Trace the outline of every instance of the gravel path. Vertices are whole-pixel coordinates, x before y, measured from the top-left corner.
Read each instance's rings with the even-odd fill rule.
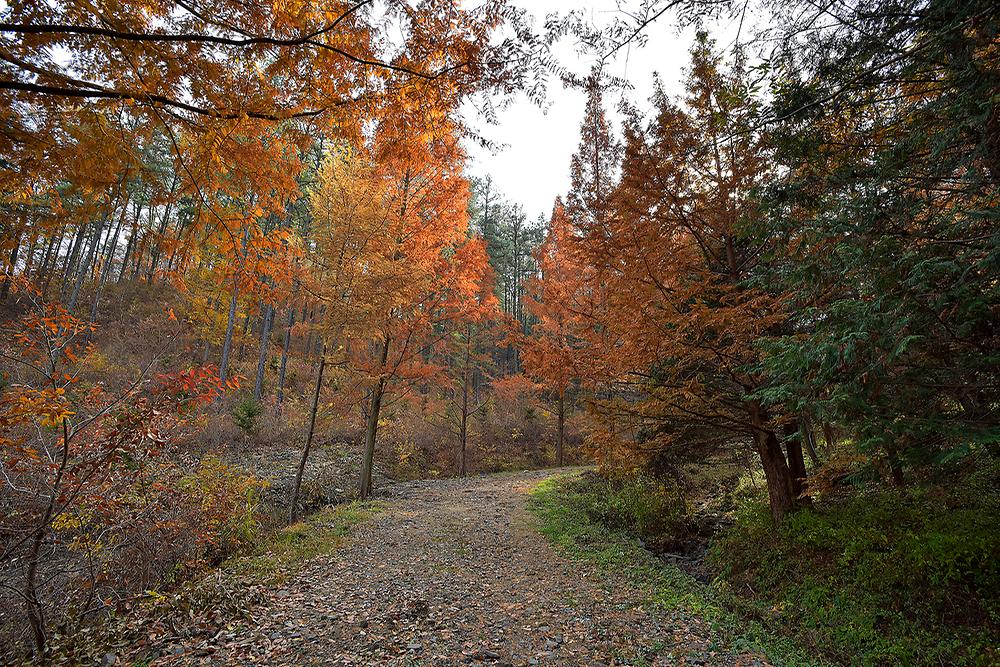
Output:
[[[764,665],[758,657],[729,655],[713,646],[708,626],[693,618],[641,610],[639,593],[615,581],[603,581],[596,571],[560,557],[532,527],[525,506],[527,491],[552,472],[525,473],[397,485],[386,509],[363,526],[340,552],[314,560],[270,596],[269,602],[255,612],[253,626],[236,627],[216,638],[211,653],[178,655],[172,664],[289,665],[686,665]]]

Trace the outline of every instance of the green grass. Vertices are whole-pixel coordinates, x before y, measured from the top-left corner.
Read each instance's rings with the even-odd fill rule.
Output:
[[[536,520],[536,527],[568,558],[593,564],[610,576],[621,577],[642,595],[644,605],[697,616],[711,622],[719,637],[736,651],[752,650],[764,653],[774,664],[789,666],[822,664],[810,658],[789,639],[771,634],[757,623],[741,618],[724,607],[712,587],[702,584],[678,568],[657,558],[628,529],[609,527],[597,518],[609,503],[602,490],[595,490],[592,480],[577,474],[546,479],[532,491],[529,507]],[[619,506],[626,500],[612,501]]]
[[[1000,468],[985,466],[970,477],[900,490],[883,488],[852,489],[790,515],[780,529],[773,528],[765,499],[748,491],[742,498],[733,525],[715,537],[708,562],[716,578],[706,585],[649,552],[644,545],[657,542],[649,533],[678,526],[661,492],[641,480],[609,482],[591,474],[548,479],[536,488],[530,503],[540,531],[569,557],[594,564],[609,574],[616,573],[645,595],[646,604],[689,612],[709,620],[732,646],[758,649],[777,664],[914,665],[1000,665],[1000,563],[996,557],[1000,547]],[[666,511],[667,519],[657,522],[654,515]]]
[[[325,508],[275,533],[253,555],[234,558],[222,564],[221,569],[239,576],[247,576],[261,583],[279,583],[295,572],[307,561],[318,556],[335,552],[343,543],[354,527],[381,510],[381,505],[377,502],[354,501],[350,503]]]
[[[880,488],[857,490],[794,513],[775,531],[763,503],[749,502],[736,514],[736,524],[716,541],[712,556],[720,575],[718,587],[743,593],[728,596],[735,608],[775,626],[788,628],[814,652],[839,663],[866,665],[984,665],[1000,663],[997,647],[1000,634],[1000,564],[996,558],[1000,544],[1000,494],[996,472],[987,467],[972,476],[948,483],[914,487],[903,490]]]

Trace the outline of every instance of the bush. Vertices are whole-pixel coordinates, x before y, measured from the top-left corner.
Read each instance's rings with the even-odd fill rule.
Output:
[[[263,412],[263,407],[260,402],[251,397],[246,397],[236,404],[232,410],[232,415],[234,423],[246,433],[250,435],[256,428],[258,419]]]
[[[766,504],[751,501],[738,512],[736,525],[716,542],[712,555],[724,586],[741,593],[732,600],[745,611],[799,637],[815,652],[834,661],[852,664],[988,664],[997,658],[994,640],[1000,630],[1000,570],[996,558],[1000,535],[996,519],[1000,512],[997,466],[963,480],[953,480],[949,488],[930,486],[902,491],[879,489],[836,499],[792,513],[777,532],[771,527]]]
[[[657,480],[643,474],[636,474],[615,478],[606,478],[595,476],[599,481],[590,485],[588,493],[592,495],[590,510],[592,517],[613,530],[623,531],[641,538],[645,544],[656,551],[662,551],[688,532],[688,523],[685,503],[677,490],[663,481]]]
[[[210,456],[203,459],[194,472],[180,479],[179,487],[186,492],[199,518],[196,525],[200,527],[198,538],[205,548],[205,559],[214,564],[229,556],[247,551],[254,543],[260,529],[260,495],[266,483],[229,466],[216,457]]]

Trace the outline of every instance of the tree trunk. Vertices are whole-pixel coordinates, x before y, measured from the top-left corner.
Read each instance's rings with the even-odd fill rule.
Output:
[[[792,484],[792,478],[777,438],[773,432],[768,431],[757,435],[757,447],[766,480],[773,523],[778,526],[783,520],[786,514],[794,508],[796,504]]]
[[[157,237],[153,239],[153,244],[150,263],[146,278],[147,284],[152,284],[154,274],[160,259],[160,252],[159,241],[165,237],[172,206],[174,193],[178,183],[178,175],[174,174],[170,192],[170,196],[167,201]],[[245,235],[243,245],[243,250],[245,251],[247,237]],[[249,223],[247,226],[247,233],[249,230]],[[151,205],[151,217],[153,208]]]
[[[220,381],[224,383],[228,375],[228,368],[232,347],[233,333],[234,331],[239,291],[239,275],[234,276],[234,282],[227,320],[227,326],[222,350],[220,366]],[[245,229],[242,244],[240,264],[242,264],[242,255],[245,251],[249,236],[249,223]]]
[[[112,237],[106,245],[108,246],[105,253],[105,259],[95,292],[90,315],[90,322],[96,321],[102,290],[110,275],[119,239],[119,235],[124,223],[124,220],[127,214],[127,209],[129,201],[126,196],[116,228]]]
[[[302,479],[313,439],[317,414],[326,362],[326,349],[324,345],[319,368],[312,406],[308,433],[297,470],[292,494],[289,518],[290,523],[294,523],[297,519],[298,507],[298,501]]]
[[[260,337],[260,351],[255,382],[254,395],[255,400],[260,401],[262,397],[264,379],[269,350],[269,340],[273,321],[274,309],[270,304],[266,304],[263,310]]]
[[[37,250],[37,246],[39,238],[39,233],[35,230],[31,235],[31,237],[25,257],[25,266],[23,274],[27,280],[31,280],[33,265],[34,267],[34,260]]]
[[[77,263],[78,257],[87,232],[91,225],[84,223],[79,226],[65,258],[62,272],[63,276],[60,291],[61,298],[64,302],[68,295],[69,281]]]
[[[462,395],[460,430],[459,436],[460,442],[460,475],[464,478],[467,474],[467,429],[469,410],[469,394],[471,347],[472,329],[471,325],[467,325],[466,342],[463,370]]]
[[[805,488],[806,472],[801,441],[799,440],[801,429],[797,421],[791,421],[786,426],[785,439],[788,465],[791,476],[792,495],[797,499],[801,496]]]
[[[125,278],[132,256],[133,252],[136,248],[136,244],[143,207],[141,200],[137,202],[133,221],[131,227],[128,240],[122,262],[120,271],[116,282],[121,283]]]
[[[766,479],[772,518],[775,525],[779,525],[786,514],[796,507],[796,495],[793,491],[792,475],[777,437],[773,431],[767,427],[767,418],[762,408],[754,402],[747,406],[754,432],[755,444]]]
[[[277,402],[279,409],[284,399],[284,383],[292,329],[295,323],[295,308],[290,308],[288,321],[284,336],[283,346],[280,364],[277,392]]]
[[[559,389],[557,421],[557,445],[556,449],[557,459],[557,466],[564,466],[564,446],[565,424],[565,389]]]
[[[246,339],[250,331],[251,313],[252,311],[248,309],[244,319],[244,323],[237,354],[237,361],[241,363],[243,359],[246,343]]]
[[[379,415],[383,396],[386,384],[385,369],[391,340],[387,338],[383,345],[379,377],[373,386],[366,429],[366,436],[359,492],[362,499],[366,499],[370,497],[372,490],[372,483],[373,463]]]
[[[815,436],[811,425],[808,421],[804,420],[802,422],[802,434],[806,450],[815,469],[820,466],[820,460],[816,449]]]
[[[890,468],[891,482],[894,487],[901,488],[905,485],[904,475],[901,461],[898,454],[898,448],[894,445],[887,445],[886,449],[889,468]]]
[[[836,442],[835,434],[833,426],[828,422],[824,422],[822,426],[828,452],[832,452],[835,446]]]
[[[93,225],[94,229],[87,255],[83,263],[78,269],[72,293],[67,308],[72,313],[75,308],[83,282],[95,258],[97,249],[103,230],[104,218],[98,218]]]
[[[66,225],[64,223],[57,232],[49,238],[39,275],[39,281],[44,277],[44,285],[41,290],[46,296],[58,261],[58,252],[61,247],[65,232]]]
[[[24,219],[22,215],[19,225],[13,232],[14,243],[10,252],[9,261],[9,267],[6,278],[0,287],[0,302],[5,302],[8,297],[11,282],[14,276],[21,243],[21,235],[24,224]]]

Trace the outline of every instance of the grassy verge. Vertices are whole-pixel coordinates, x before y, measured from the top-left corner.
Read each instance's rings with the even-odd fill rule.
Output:
[[[355,526],[379,512],[382,507],[376,502],[353,502],[325,508],[301,521],[282,529],[268,539],[255,554],[231,559],[220,566],[223,571],[264,584],[280,583],[296,572],[305,562],[318,556],[334,552],[339,548]]]
[[[652,554],[645,545],[670,542],[656,534],[677,530],[668,496],[643,481],[609,481],[589,474],[551,479],[537,487],[531,504],[541,531],[569,557],[595,564],[605,571],[619,573],[647,595],[648,604],[690,611],[712,622],[731,644],[759,649],[777,664],[914,665],[1000,665],[1000,565],[996,557],[1000,543],[1000,466],[987,466],[952,483],[938,481],[901,490],[878,487],[848,490],[791,514],[779,529],[772,527],[766,501],[752,492],[738,494],[734,524],[715,535],[706,566],[714,578],[706,585]]]
[[[790,666],[823,664],[810,658],[789,639],[769,633],[759,624],[745,619],[727,609],[711,586],[700,583],[677,567],[663,561],[648,551],[634,534],[623,528],[611,528],[595,518],[595,503],[603,501],[590,480],[578,473],[544,480],[532,493],[529,506],[537,521],[537,528],[567,557],[595,565],[604,572],[622,577],[645,596],[645,604],[658,608],[674,610],[698,616],[710,622],[723,640],[736,651],[751,650],[763,652],[775,665]]]

